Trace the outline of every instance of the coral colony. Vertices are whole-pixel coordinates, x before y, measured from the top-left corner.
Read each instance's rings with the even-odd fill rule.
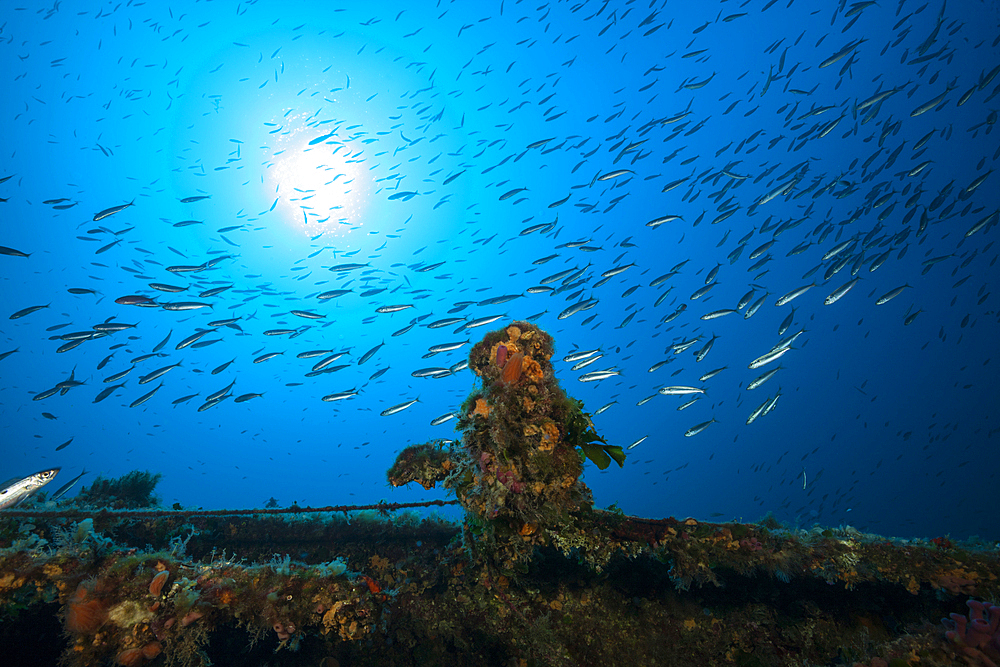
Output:
[[[853,665],[857,667],[901,667],[905,665],[1000,665],[1000,606],[982,600],[1000,600],[1000,563],[996,545],[974,540],[894,540],[849,528],[788,529],[768,515],[756,523],[640,518],[597,508],[583,478],[586,471],[625,465],[625,453],[599,436],[582,403],[565,394],[553,372],[554,340],[529,322],[517,321],[486,335],[470,352],[469,364],[479,380],[460,410],[458,439],[404,447],[386,474],[392,487],[415,482],[429,490],[439,485],[456,500],[411,505],[461,504],[465,517],[458,523],[402,511],[404,505],[268,508],[256,511],[160,509],[153,494],[159,475],[137,471],[119,479],[99,479],[70,501],[46,502],[42,491],[29,506],[0,512],[0,643],[10,664],[117,665],[466,665]]]

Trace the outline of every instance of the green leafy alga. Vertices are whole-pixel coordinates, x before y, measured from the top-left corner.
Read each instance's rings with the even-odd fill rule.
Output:
[[[595,431],[589,414],[583,412],[583,404],[581,400],[571,398],[572,408],[567,424],[566,442],[574,446],[579,447],[583,455],[597,465],[599,469],[604,470],[609,466],[612,459],[622,468],[626,457],[622,447],[607,444],[606,440]]]

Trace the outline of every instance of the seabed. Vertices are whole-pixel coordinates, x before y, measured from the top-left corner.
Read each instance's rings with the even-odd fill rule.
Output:
[[[488,334],[470,353],[470,367],[483,381],[461,408],[461,439],[404,448],[386,475],[391,484],[442,485],[465,510],[460,522],[407,510],[437,503],[225,511],[151,508],[155,475],[136,472],[118,480],[100,480],[71,500],[0,512],[0,643],[3,665],[249,666],[462,665],[521,667],[549,665],[766,666],[860,665],[874,667],[1000,664],[1000,608],[982,601],[1000,600],[1000,554],[995,543],[940,538],[903,540],[862,533],[850,527],[791,529],[768,517],[756,523],[706,523],[692,519],[644,519],[595,508],[581,476],[587,459],[602,468],[624,461],[624,453],[598,436],[581,403],[565,396],[552,374],[552,338],[525,321]]]

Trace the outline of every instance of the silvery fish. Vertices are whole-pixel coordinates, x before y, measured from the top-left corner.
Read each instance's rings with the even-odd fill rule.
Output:
[[[69,481],[53,493],[50,499],[53,500],[57,500],[65,495],[83,476],[87,474],[86,468],[79,475]]]
[[[406,409],[416,403],[419,399],[412,399],[412,400],[393,406],[380,412],[380,416],[389,416],[400,412]]]
[[[35,492],[53,479],[57,475],[61,468],[57,467],[51,469],[40,471],[19,480],[13,479],[4,484],[0,494],[0,509],[4,509],[17,506]]]

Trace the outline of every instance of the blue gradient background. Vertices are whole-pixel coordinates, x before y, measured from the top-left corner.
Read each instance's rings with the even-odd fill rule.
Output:
[[[452,422],[432,428],[430,420],[457,409],[476,381],[468,369],[442,379],[415,378],[413,370],[461,362],[470,347],[423,360],[431,344],[480,339],[488,329],[426,329],[458,303],[523,292],[559,270],[589,267],[575,289],[462,310],[458,316],[535,320],[556,339],[560,382],[590,410],[618,401],[594,421],[609,442],[626,446],[644,436],[622,469],[585,468],[597,504],[639,515],[755,520],[768,511],[795,525],[849,525],[890,535],[1000,537],[996,496],[998,463],[997,217],[968,239],[965,232],[1000,206],[995,173],[967,197],[962,191],[996,166],[1000,144],[995,125],[1000,77],[977,87],[1000,62],[997,4],[949,1],[926,61],[913,63],[938,20],[940,5],[800,2],[788,3],[504,3],[135,2],[113,5],[6,3],[0,15],[1,141],[0,244],[32,255],[0,258],[0,354],[0,404],[4,478],[62,465],[55,488],[83,469],[113,477],[137,468],[161,472],[163,502],[211,508],[259,507],[270,498],[312,506],[443,498],[443,490],[389,489],[383,474],[404,445],[455,436]],[[822,299],[850,278],[851,265],[823,283],[830,247],[879,227],[874,201],[891,191],[894,208],[872,237],[854,289],[830,307]],[[750,361],[772,348],[793,305],[792,332],[806,328],[772,380],[749,393]],[[139,325],[58,355],[59,336],[110,319]],[[616,367],[620,377],[582,384],[562,356],[597,347],[605,356],[586,370]],[[104,380],[168,335],[164,357],[139,363],[115,396],[94,405]],[[350,349],[349,369],[304,379],[315,359],[296,359],[295,353],[318,348]],[[177,312],[117,305],[127,294],[213,302],[213,309]],[[239,316],[242,333],[222,327],[213,346],[176,351],[174,345],[212,320]],[[691,384],[720,366],[701,401],[681,412],[682,397],[648,397],[667,384]],[[702,321],[708,311],[733,307],[753,283],[771,295],[756,314]],[[259,391],[264,397],[196,412],[202,398],[234,381],[234,395]],[[134,409],[128,404],[159,383],[137,385],[140,374],[180,361],[153,399]],[[804,178],[787,194],[754,208],[784,173],[805,162]],[[751,273],[749,254],[792,219],[801,223],[777,236],[770,263]],[[854,105],[892,87],[901,87],[867,123]],[[74,371],[87,384],[40,402],[31,399]],[[719,336],[703,362],[669,345]],[[199,264],[222,254],[234,257],[198,274],[169,274],[169,264]],[[774,307],[775,298],[814,279],[821,283],[788,306]],[[918,237],[920,214],[950,184],[952,188]],[[718,285],[700,301],[689,298],[719,263]],[[747,426],[753,408],[780,391],[775,410]],[[556,319],[574,300],[599,298],[595,309]],[[262,335],[269,328],[314,326],[295,339]],[[910,116],[954,81],[956,86],[935,110]],[[368,263],[370,271],[334,274],[327,267],[344,262]],[[150,281],[193,286],[177,296],[151,290]],[[362,392],[347,402],[323,403],[322,395],[355,388]],[[855,52],[827,68],[819,63],[863,37]],[[914,287],[881,307],[874,300],[904,282]],[[96,223],[94,213],[135,199],[134,206]],[[379,416],[382,409],[419,397],[418,403],[394,416]],[[598,287],[602,272],[631,262],[636,265]],[[324,302],[314,295],[343,286],[354,293]],[[235,288],[209,300],[197,292],[231,282]],[[656,288],[649,282],[686,260],[677,275]],[[520,235],[530,225],[554,221],[551,233]],[[6,315],[43,303],[50,307],[12,321]],[[644,224],[667,213],[684,217],[653,229]],[[713,417],[717,422],[690,439],[684,431]],[[63,211],[41,202],[58,197],[78,204]],[[289,314],[295,308],[325,314],[312,322]],[[395,314],[376,314],[377,306],[414,304]],[[602,248],[591,253],[558,245],[575,241]],[[386,345],[361,367],[359,356],[384,340]],[[251,359],[270,350],[285,354],[259,365]],[[688,309],[670,324],[660,321],[684,302]],[[710,221],[733,205],[739,212],[718,225]],[[870,260],[892,248],[883,266],[872,273]],[[405,335],[390,335],[422,315],[427,317]],[[726,258],[753,229],[739,260]],[[97,296],[67,294],[68,287],[95,288]],[[932,129],[936,132],[918,154],[912,147]],[[127,227],[117,247],[94,254]],[[925,259],[950,256],[923,274]],[[173,407],[172,400],[195,392],[201,397]],[[786,255],[805,240],[814,242],[803,254]],[[212,198],[187,205],[178,200],[201,194]],[[103,371],[96,364],[123,342]],[[635,173],[597,181],[617,168]],[[361,299],[365,287],[387,291]]]

